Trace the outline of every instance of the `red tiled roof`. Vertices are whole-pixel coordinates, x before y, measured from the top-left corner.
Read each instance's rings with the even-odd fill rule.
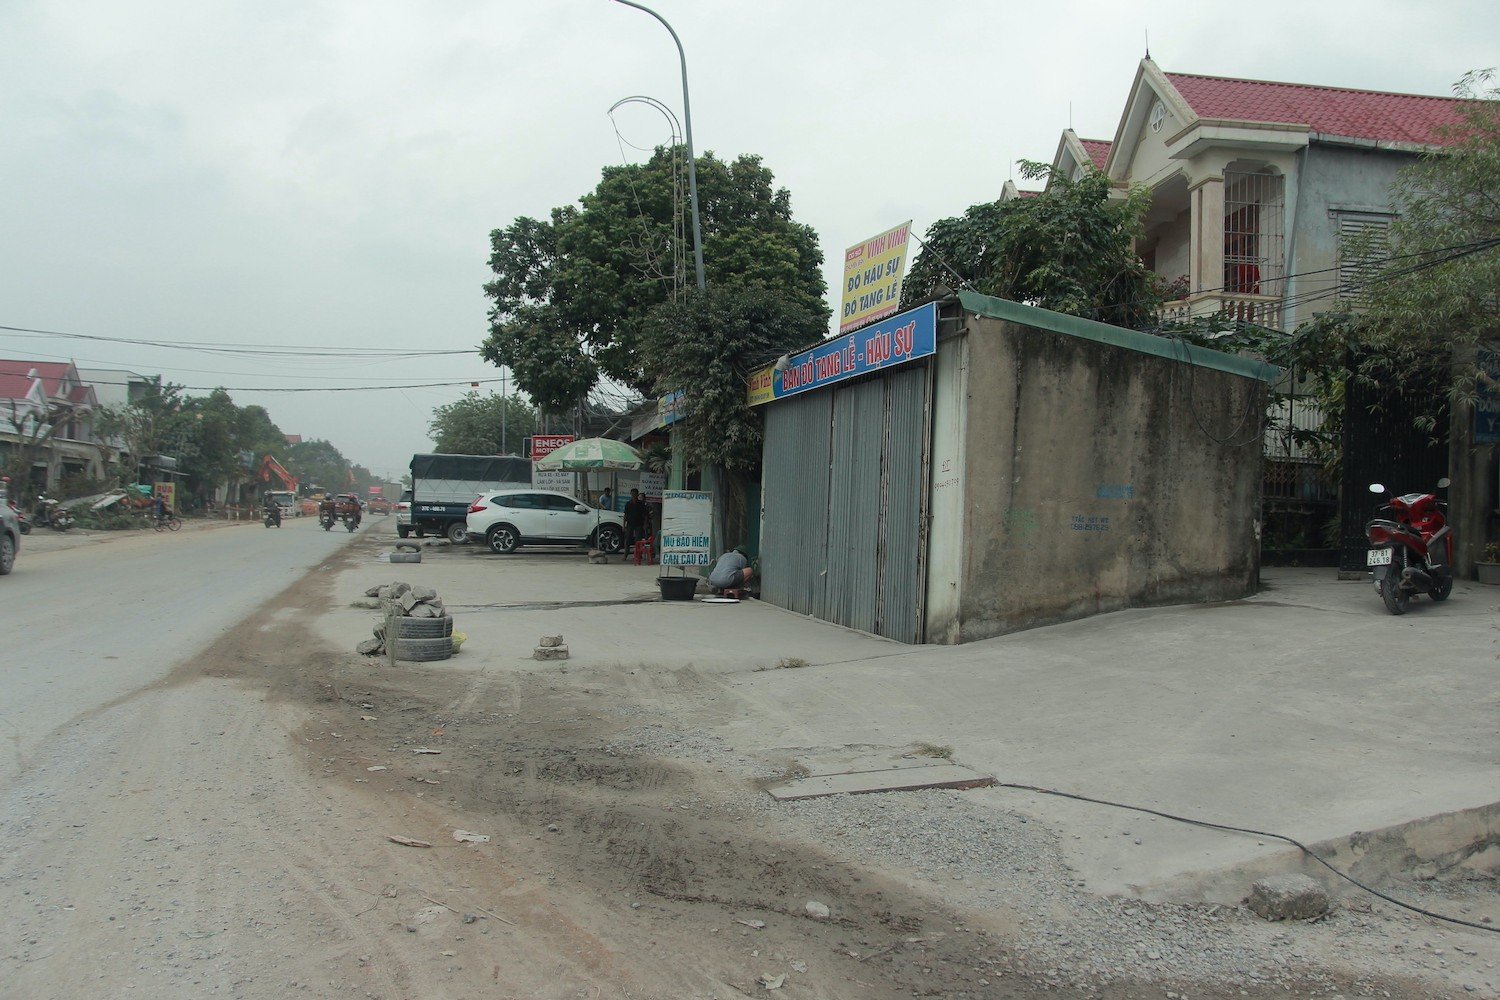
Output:
[[[1015,195],[1019,198],[1033,198],[1041,196],[1044,192],[1037,190],[1030,190],[1018,189]]]
[[[34,369],[42,380],[43,390],[49,398],[58,396],[60,382],[68,373],[69,365],[64,362],[50,362],[0,359],[0,399],[23,399],[30,390],[32,383],[29,373]]]
[[[1164,74],[1200,118],[1304,125],[1321,134],[1377,141],[1443,146],[1452,141],[1439,136],[1438,128],[1461,122],[1460,111],[1465,102],[1459,99],[1172,73]]]
[[[288,446],[294,445],[302,443],[302,438],[300,435],[292,434],[284,434],[284,437]]]
[[[1094,167],[1099,170],[1103,170],[1113,143],[1107,140],[1085,139],[1078,140],[1090,158]]]

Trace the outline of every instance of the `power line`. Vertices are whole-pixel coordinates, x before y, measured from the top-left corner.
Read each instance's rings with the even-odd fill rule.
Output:
[[[306,375],[263,372],[210,370],[171,366],[151,366],[160,367],[163,371],[223,375],[242,377],[270,377],[303,380],[370,381],[370,376]],[[83,358],[70,355],[57,355],[27,350],[26,354],[38,358],[70,361],[86,368],[104,366],[110,368],[118,368],[124,363]],[[115,384],[96,380],[85,380],[92,384]],[[29,361],[27,357],[9,360]]]
[[[205,352],[259,356],[309,358],[313,357],[403,358],[445,355],[476,354],[477,350],[439,349],[417,351],[383,348],[366,348],[337,350],[299,345],[257,345],[238,343],[216,344],[205,342],[158,340],[116,337],[4,325],[0,325],[0,330],[12,335],[28,337],[51,337]]]
[[[187,391],[205,391],[287,393],[315,393],[371,391],[440,388],[459,386],[476,386],[504,381],[500,378],[491,378],[436,382],[374,385],[299,387],[273,386],[228,386],[218,385],[200,386],[180,385],[169,383],[172,387]],[[139,383],[98,380],[87,380],[86,385],[128,386]]]

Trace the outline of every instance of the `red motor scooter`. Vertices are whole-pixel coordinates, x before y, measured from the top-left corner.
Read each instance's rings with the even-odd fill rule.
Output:
[[[1375,587],[1389,612],[1398,615],[1405,613],[1413,596],[1425,592],[1435,601],[1446,600],[1453,588],[1452,560],[1453,536],[1444,516],[1447,506],[1433,493],[1421,494],[1413,493],[1400,496],[1391,495],[1379,511],[1391,513],[1389,517],[1377,517],[1368,523],[1365,530],[1371,546],[1367,554],[1367,564],[1372,570]],[[1373,494],[1386,495],[1386,488],[1377,482],[1368,487]],[[1438,489],[1448,488],[1450,480],[1445,477],[1438,481]]]

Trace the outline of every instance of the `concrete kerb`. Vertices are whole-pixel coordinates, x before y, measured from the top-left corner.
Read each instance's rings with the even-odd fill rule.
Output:
[[[1422,603],[1401,619],[1387,615],[1370,587],[1336,582],[1327,571],[1267,570],[1268,588],[1248,601],[1121,612],[956,647],[912,647],[857,633],[753,602],[718,606],[656,600],[656,566],[589,567],[580,553],[523,552],[507,557],[461,548],[437,551],[422,565],[397,567],[371,561],[339,575],[332,610],[318,625],[338,649],[369,633],[370,614],[343,607],[370,585],[399,579],[436,589],[469,639],[460,655],[432,669],[551,671],[562,667],[529,659],[539,636],[563,633],[571,649],[568,670],[647,666],[718,674],[734,709],[705,727],[732,746],[769,759],[795,748],[900,747],[921,739],[954,747],[954,759],[1000,778],[1291,836],[1382,877],[1430,863],[1489,867],[1496,856],[1491,734],[1495,591],[1462,583],[1447,604]],[[1260,873],[1306,871],[1299,852],[1278,842],[1185,826],[1135,813],[1001,788],[962,793],[989,809],[1027,813],[1055,830],[1067,861],[1094,891],[1236,902]],[[774,669],[784,657],[805,660],[812,669]]]

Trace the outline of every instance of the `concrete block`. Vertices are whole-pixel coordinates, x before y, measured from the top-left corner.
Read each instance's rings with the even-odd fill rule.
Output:
[[[419,603],[409,590],[400,593],[399,601],[404,612],[409,614],[415,606]]]
[[[419,602],[430,602],[437,599],[437,593],[433,588],[424,586],[416,586],[411,589],[412,596]]]
[[[563,645],[563,635],[556,635],[554,636],[543,636],[539,639],[538,646],[546,648],[554,648]]]
[[[551,647],[539,646],[534,649],[533,659],[541,661],[569,659],[569,649],[565,644]]]
[[[365,596],[368,597],[373,598],[381,596],[380,592],[383,588],[379,585],[366,589]]]
[[[379,654],[384,649],[384,643],[379,639],[370,639],[359,643],[356,647],[356,652],[362,655],[371,656]]]
[[[1253,883],[1249,899],[1249,908],[1262,918],[1272,921],[1307,919],[1323,915],[1329,908],[1329,898],[1323,887],[1310,877],[1300,874],[1285,874],[1268,877]]]

